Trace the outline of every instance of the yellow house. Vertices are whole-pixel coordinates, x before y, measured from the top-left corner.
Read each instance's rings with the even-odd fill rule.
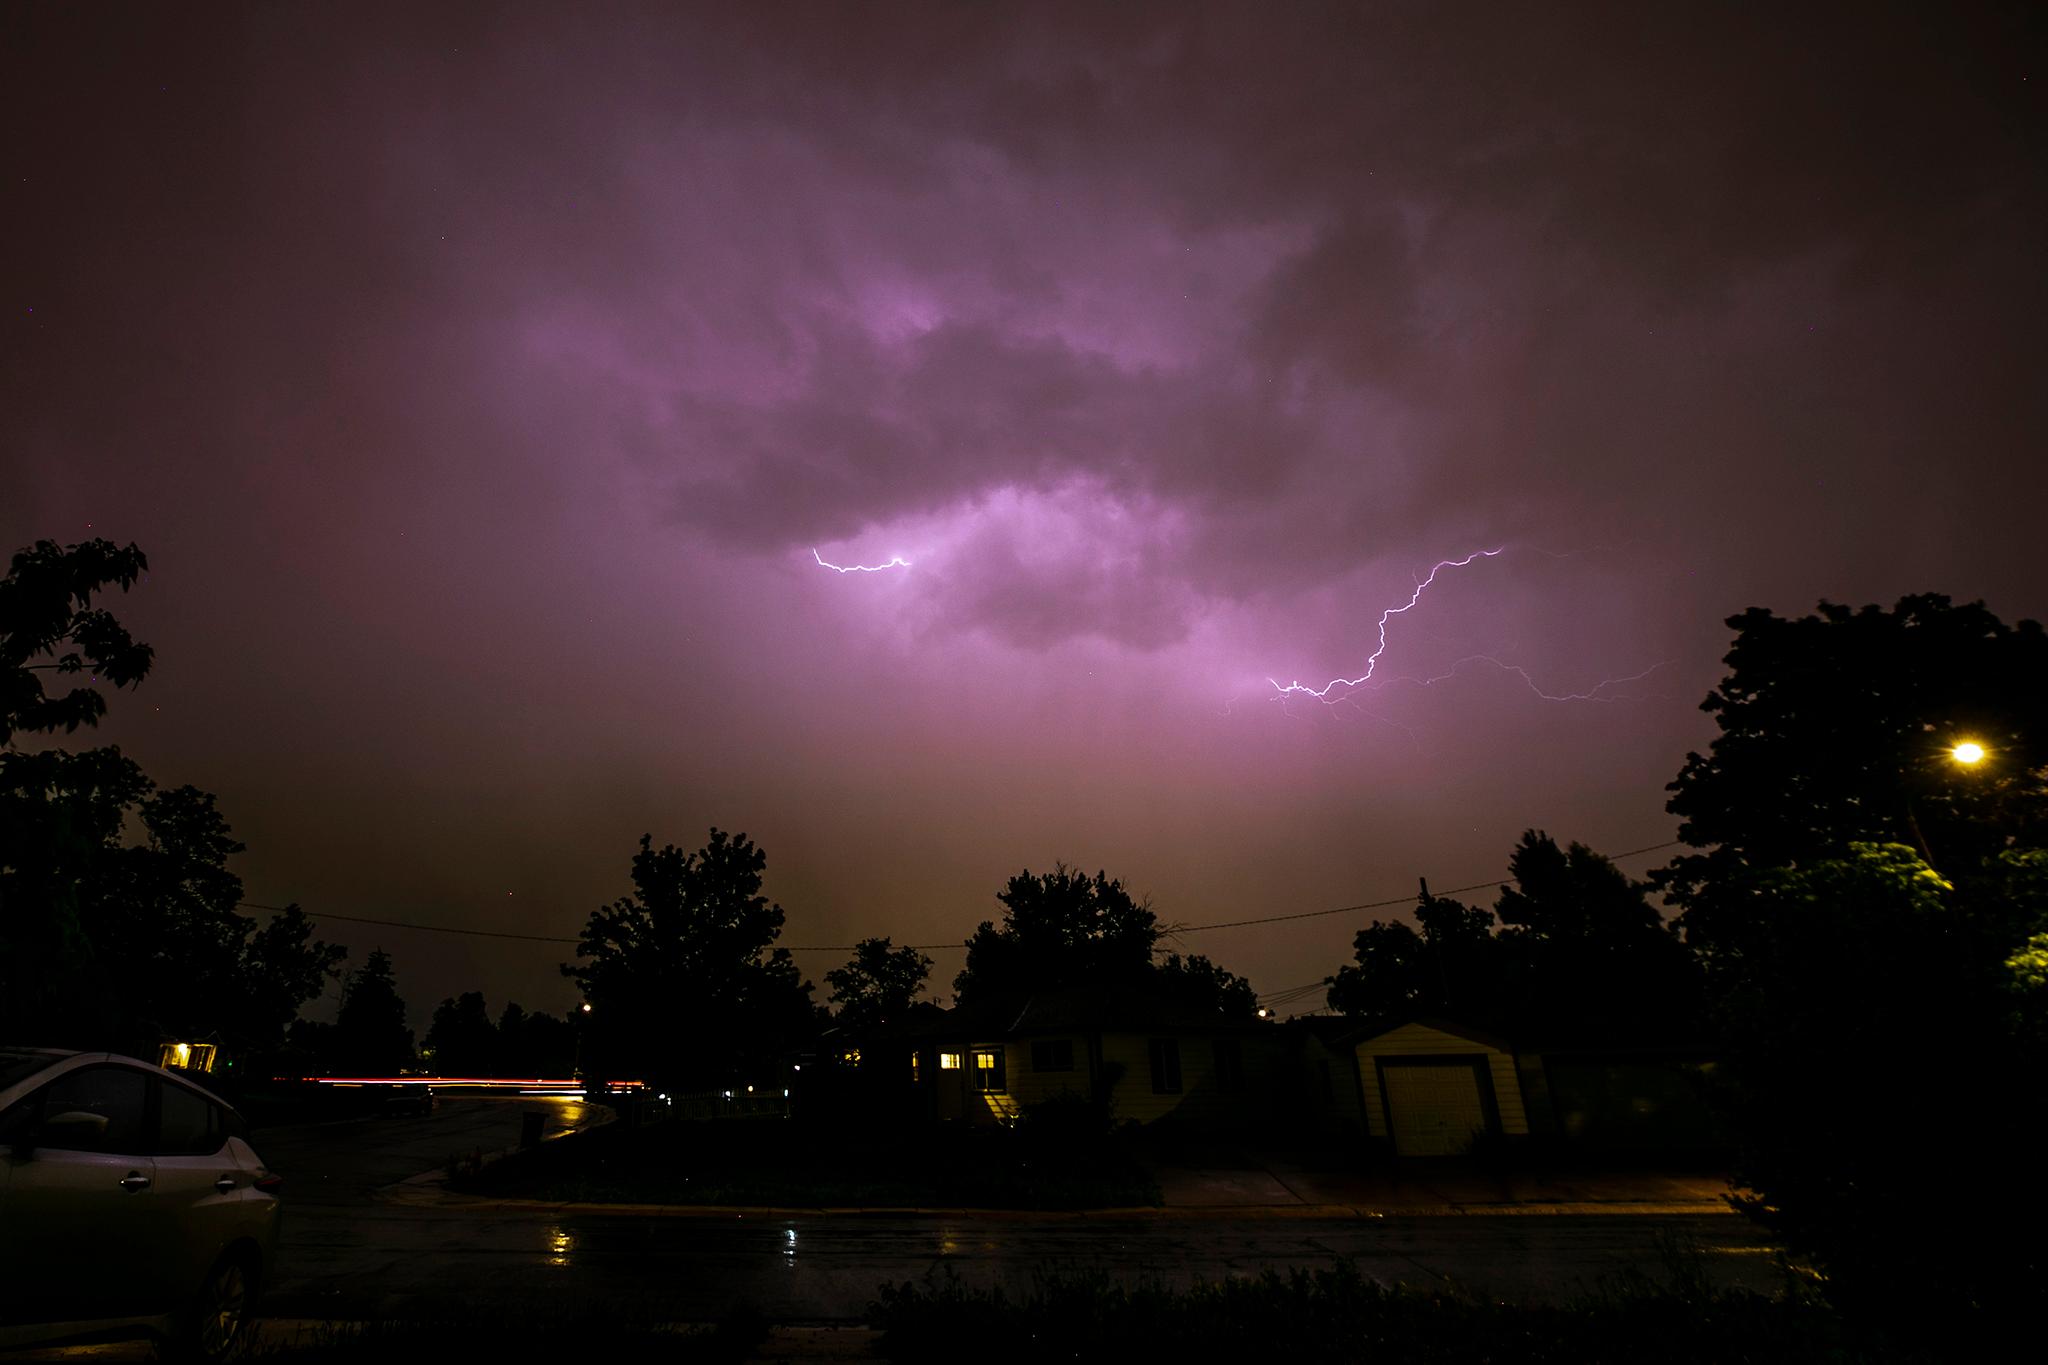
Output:
[[[1019,1005],[956,1008],[891,1038],[888,1052],[899,1058],[917,1105],[930,1118],[977,1123],[1012,1122],[1031,1105],[1063,1097],[1106,1104],[1113,1121],[1148,1123],[1170,1116],[1193,1122],[1230,1123],[1258,1114],[1268,1105],[1279,1058],[1278,1030],[1268,1023],[1239,1021],[1126,991],[1070,991],[1034,995]]]

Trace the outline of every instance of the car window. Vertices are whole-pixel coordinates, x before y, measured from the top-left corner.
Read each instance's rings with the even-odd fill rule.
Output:
[[[7,1088],[62,1059],[65,1054],[7,1049],[0,1049],[0,1091]]]
[[[39,1148],[135,1154],[143,1149],[147,1075],[124,1067],[100,1066],[73,1071],[50,1082],[40,1092],[39,1126],[34,1139]]]
[[[164,1082],[161,1086],[158,1134],[154,1152],[170,1155],[207,1155],[218,1151],[225,1141],[226,1131],[224,1120],[219,1107],[198,1094],[174,1083]]]

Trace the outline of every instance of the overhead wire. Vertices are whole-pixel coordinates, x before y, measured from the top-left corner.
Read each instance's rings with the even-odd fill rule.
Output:
[[[311,919],[465,936],[574,946],[583,941],[578,937],[551,936],[322,912],[303,911]],[[1193,925],[1163,925],[1160,936],[1169,938],[1196,933],[1326,917],[1409,904],[1417,900],[1415,893],[1374,901],[1320,910]],[[1446,897],[1510,885],[1517,879],[1510,877],[1465,885],[1434,894]],[[1674,839],[1612,855],[1608,861],[1618,861],[1677,846],[1683,841]],[[787,951],[849,953],[856,951],[854,945],[785,946]],[[965,949],[962,941],[939,943],[903,945],[921,951]],[[242,900],[239,907],[281,914],[287,907]]]

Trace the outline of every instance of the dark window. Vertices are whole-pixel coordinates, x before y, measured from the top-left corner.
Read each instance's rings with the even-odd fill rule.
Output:
[[[1236,1092],[1243,1090],[1243,1066],[1240,1040],[1233,1038],[1218,1038],[1213,1043],[1215,1076],[1218,1089],[1225,1092]]]
[[[1074,1070],[1073,1047],[1070,1039],[1036,1041],[1032,1045],[1032,1067],[1035,1072],[1066,1072]]]
[[[1005,1050],[1000,1048],[974,1050],[971,1055],[973,1085],[976,1090],[989,1093],[1003,1093],[1006,1089]]]
[[[142,1152],[148,1078],[141,1072],[119,1067],[104,1066],[81,1069],[54,1080],[25,1105],[40,1107],[33,1123],[35,1145],[49,1149],[121,1153]]]
[[[1152,1091],[1156,1093],[1176,1094],[1182,1091],[1181,1065],[1178,1039],[1150,1039],[1149,1056]]]
[[[226,1123],[219,1107],[196,1093],[176,1084],[164,1083],[161,1087],[158,1134],[155,1152],[167,1155],[208,1155],[219,1151],[226,1141]]]

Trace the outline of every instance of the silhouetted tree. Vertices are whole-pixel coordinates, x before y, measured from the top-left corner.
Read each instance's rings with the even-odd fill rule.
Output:
[[[136,685],[147,675],[154,657],[150,646],[136,642],[110,613],[94,605],[94,598],[108,587],[129,588],[147,568],[146,556],[134,543],[120,548],[102,538],[68,546],[43,540],[13,555],[6,578],[0,580],[0,744],[10,743],[17,731],[46,734],[94,725],[105,714],[106,700],[94,685],[73,686],[54,696],[45,691],[40,673],[62,678],[84,677],[119,688]]]
[[[1169,954],[1154,970],[1153,983],[1161,995],[1186,1007],[1235,1020],[1249,1020],[1257,1017],[1258,999],[1248,979],[1230,972],[1203,955]]]
[[[1341,967],[1330,981],[1326,999],[1332,1010],[1375,1023],[1387,1023],[1429,1012],[1437,997],[1426,993],[1424,969],[1426,962],[1424,940],[1406,923],[1375,920],[1354,935],[1354,962]]]
[[[854,955],[845,966],[824,973],[841,1026],[856,1032],[902,1016],[915,1003],[928,978],[933,960],[911,947],[893,948],[889,937],[864,939],[856,945]]]
[[[1566,1038],[1616,1045],[1675,1041],[1697,1026],[1698,974],[1686,951],[1647,900],[1647,887],[1631,881],[1606,858],[1580,843],[1563,848],[1542,831],[1529,830],[1509,857],[1514,882],[1502,889],[1493,912],[1423,892],[1414,911],[1418,929],[1377,920],[1355,935],[1355,961],[1332,978],[1328,998],[1331,1008],[1381,1024],[1437,1015],[1553,1044]]]
[[[1020,998],[1036,991],[1148,979],[1160,927],[1150,908],[1133,900],[1121,883],[1099,872],[1092,878],[1061,863],[1048,873],[1034,876],[1027,870],[1012,878],[997,898],[1005,908],[1001,927],[984,920],[967,943],[966,964],[954,983],[959,1004]]]
[[[2034,622],[2008,627],[1981,607],[1925,596],[1904,598],[1894,612],[1823,605],[1819,615],[1787,622],[1759,609],[1735,618],[1729,674],[1705,703],[1722,728],[1707,757],[1693,753],[1672,788],[1685,839],[1701,851],[1677,859],[1659,878],[1683,908],[1680,927],[1705,968],[1709,1006],[1725,1056],[1723,1093],[1739,1145],[1738,1176],[1757,1196],[1750,1209],[1827,1272],[1826,1292],[1861,1311],[1939,1333],[1945,1341],[2001,1339],[2038,1319],[2048,1272],[2038,1248],[2007,1234],[2038,1222],[2048,1206],[2036,1178],[2039,1136],[2048,1120],[2036,1078],[2048,1070],[2048,1004],[2026,978],[2031,945],[2048,942],[2048,782],[2048,642]],[[1975,768],[1951,762],[1949,747],[1967,738],[1990,752]],[[2010,1248],[1987,1256],[1957,1253],[1978,1245]]]
[[[1578,842],[1563,848],[1543,831],[1527,830],[1509,860],[1513,880],[1496,898],[1496,915],[1504,927],[1494,977],[1503,1015],[1521,1031],[1556,1041],[1565,1038],[1643,1044],[1695,1037],[1699,1026],[1699,977],[1691,956],[1649,900],[1649,884],[1632,881],[1606,857]],[[1507,970],[1510,960],[1519,969],[1511,986]]]
[[[1354,936],[1354,961],[1331,978],[1327,999],[1332,1009],[1375,1023],[1394,1023],[1424,1016],[1451,1015],[1470,1024],[1504,1024],[1503,1015],[1510,1012],[1509,970],[1491,912],[1425,893],[1419,896],[1415,915],[1420,931],[1400,922],[1374,921]]]
[[[47,696],[40,677],[80,677],[122,688],[142,681],[153,656],[93,600],[104,587],[130,585],[147,565],[139,549],[95,541],[66,548],[44,541],[16,555],[0,588],[0,739],[10,746],[0,753],[0,1035],[145,1053],[167,1037],[220,1039],[237,1052],[274,1050],[299,1007],[322,990],[344,952],[313,940],[309,923],[294,905],[263,926],[237,912],[243,888],[226,863],[241,850],[210,795],[189,786],[160,790],[117,749],[16,751],[14,737],[94,725],[105,712],[105,697],[91,684]]]
[[[1677,857],[1655,880],[1687,914],[1686,931],[1706,933],[1717,902],[1732,899],[1740,915],[1742,873],[1841,857],[1851,842],[1895,842],[1932,852],[1932,864],[1945,873],[1975,868],[2008,842],[2040,847],[2044,764],[2048,766],[2048,639],[2036,621],[2008,626],[1978,602],[1958,606],[1942,595],[1904,597],[1893,611],[1821,603],[1817,615],[1786,620],[1758,607],[1728,620],[1737,637],[1725,660],[1731,672],[1701,705],[1721,728],[1706,755],[1692,753],[1670,788],[1682,838],[1700,852]],[[1952,746],[1967,739],[1989,747],[1991,758],[1974,769],[1948,759]]]
[[[501,1055],[499,1031],[490,1020],[482,993],[467,992],[455,998],[444,999],[434,1011],[428,1032],[421,1045],[422,1059],[440,1076],[484,1076],[496,1074]]]
[[[574,1073],[576,1060],[576,1041],[574,1028],[562,1019],[544,1012],[527,1013],[515,1002],[507,1004],[496,1026],[498,1055],[496,1075],[560,1079]]]
[[[708,1088],[770,1067],[781,1053],[808,1039],[819,1017],[810,990],[786,949],[770,948],[782,928],[783,911],[760,894],[766,857],[744,834],[732,838],[714,827],[704,848],[688,854],[670,845],[656,851],[645,835],[631,865],[634,894],[592,914],[576,951],[582,963],[563,967],[591,1004],[583,1058],[586,1069],[659,1081],[674,1089]]]
[[[406,1007],[398,993],[389,955],[380,949],[372,950],[362,967],[347,976],[333,1036],[334,1064],[349,1075],[391,1075],[410,1068],[415,1061],[412,1030],[406,1024]]]

